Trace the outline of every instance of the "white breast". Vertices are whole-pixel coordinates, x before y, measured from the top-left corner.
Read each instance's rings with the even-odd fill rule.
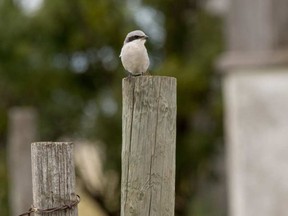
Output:
[[[142,74],[146,72],[149,66],[149,59],[147,51],[144,45],[144,41],[142,40],[136,40],[125,44],[122,49],[120,55],[123,66],[126,70],[134,75]]]

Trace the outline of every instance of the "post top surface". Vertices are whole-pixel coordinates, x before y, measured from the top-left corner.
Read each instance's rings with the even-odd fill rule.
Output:
[[[129,81],[144,80],[150,79],[155,80],[161,79],[162,80],[170,80],[174,82],[175,82],[178,80],[174,77],[164,76],[144,75],[142,76],[130,76],[129,78],[129,76],[122,79],[124,81],[122,82]]]
[[[41,146],[54,145],[73,145],[73,143],[71,142],[59,142],[45,141],[47,142],[41,141],[43,142],[34,142],[30,145],[34,146],[38,146],[43,145]]]

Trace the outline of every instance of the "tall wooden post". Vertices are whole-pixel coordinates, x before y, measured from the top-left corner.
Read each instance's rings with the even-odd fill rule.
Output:
[[[123,99],[122,128],[123,132],[122,139],[122,172],[121,195],[121,216],[136,216],[162,216],[166,215],[173,216],[174,212],[175,186],[175,157],[176,135],[176,79],[171,77],[149,76],[141,76],[139,77],[131,77],[123,79],[122,85],[123,91]]]
[[[7,148],[9,179],[9,192],[10,209],[11,215],[18,215],[27,209],[27,207],[31,205],[32,201],[32,189],[31,168],[31,164],[30,143],[36,140],[37,132],[37,113],[33,108],[29,107],[16,107],[9,110],[8,122],[9,126],[8,133],[8,144]]]
[[[57,208],[62,206],[69,205],[77,199],[75,191],[75,176],[73,154],[73,143],[38,142],[40,143],[32,143],[31,149],[32,159],[32,169],[33,191],[33,204],[35,208],[43,210],[51,208]],[[49,216],[78,216],[78,211],[76,206],[63,210],[52,211]],[[36,215],[45,215],[40,213],[36,213]]]

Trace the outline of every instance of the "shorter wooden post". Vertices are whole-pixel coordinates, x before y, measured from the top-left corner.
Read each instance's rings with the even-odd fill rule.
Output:
[[[32,172],[33,194],[33,204],[36,209],[45,209],[59,207],[69,204],[77,199],[75,191],[75,176],[73,156],[73,144],[64,142],[39,142],[35,143],[32,143],[31,149],[32,163]],[[71,209],[61,210],[49,213],[49,216],[77,216],[78,214],[77,207],[72,207]],[[45,215],[40,213],[35,215]]]
[[[125,78],[122,83],[123,93],[123,99],[122,128],[123,132],[122,151],[122,171],[121,194],[121,216],[174,216],[175,188],[175,158],[176,136],[176,79],[171,77],[149,76],[135,77]]]

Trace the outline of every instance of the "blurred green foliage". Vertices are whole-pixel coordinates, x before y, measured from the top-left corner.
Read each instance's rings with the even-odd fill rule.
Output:
[[[1,215],[5,216],[8,215],[9,210],[8,207],[8,185],[7,170],[6,161],[5,152],[1,147],[0,149],[0,209]]]
[[[42,140],[58,140],[62,137],[98,139],[103,140],[107,145],[109,161],[106,168],[115,169],[120,173],[121,123],[121,80],[126,74],[120,64],[118,56],[126,33],[132,30],[140,28],[135,21],[133,13],[122,0],[64,0],[58,1],[54,0],[44,1],[42,7],[36,12],[27,14],[13,0],[1,0],[0,6],[0,143],[6,142],[7,124],[7,110],[14,106],[30,105],[38,108],[40,119],[40,136]],[[212,177],[211,165],[222,144],[222,109],[219,79],[212,68],[216,56],[221,50],[221,20],[204,11],[196,0],[147,0],[142,4],[150,7],[164,17],[163,28],[166,39],[162,45],[147,43],[150,56],[155,63],[151,70],[151,74],[173,76],[178,79],[177,162],[176,215],[203,216],[208,214],[197,212],[208,212],[199,209],[200,204],[194,208],[191,204],[197,197],[199,179]],[[6,170],[1,160],[0,173],[0,185],[1,215],[8,215],[5,206],[7,195],[5,175]],[[2,144],[1,155],[5,146]]]

